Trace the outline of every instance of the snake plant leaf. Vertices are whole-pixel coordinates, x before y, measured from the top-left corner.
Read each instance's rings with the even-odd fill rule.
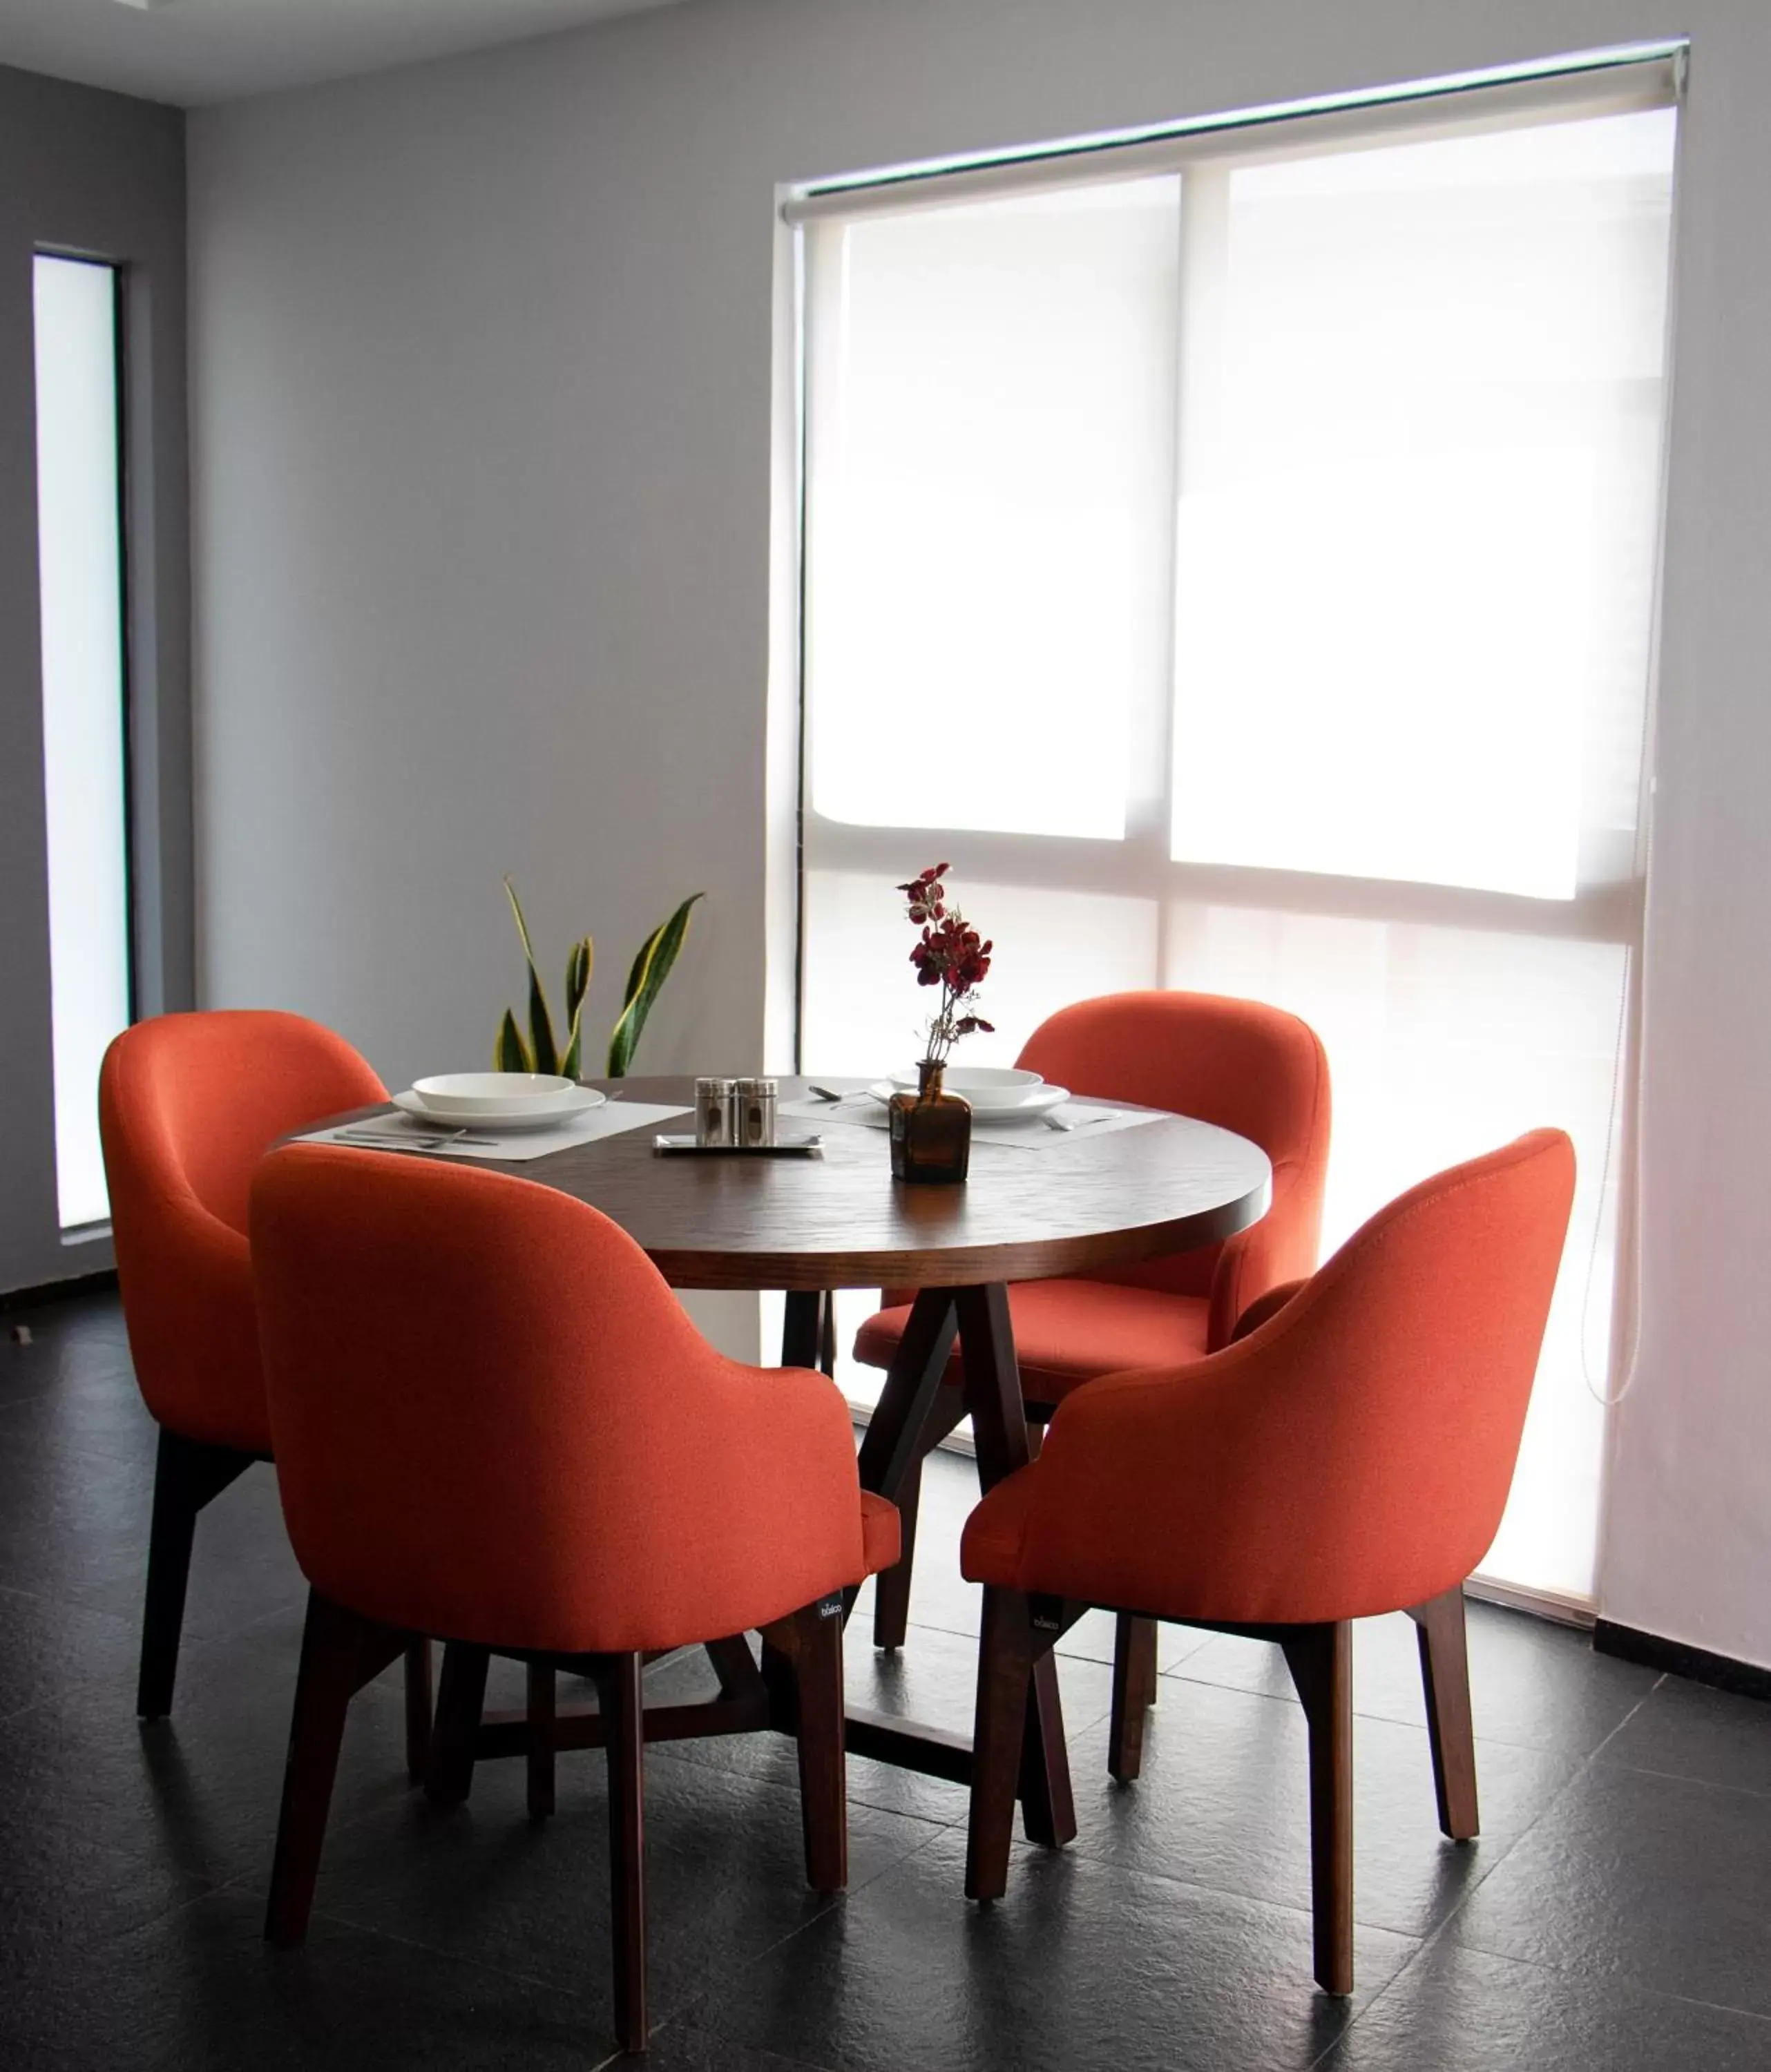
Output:
[[[532,972],[535,970],[535,959],[530,935],[513,882],[510,876],[507,874],[503,882],[528,965]]]
[[[558,1072],[558,1054],[544,993],[536,961],[530,935],[512,880],[507,874],[503,881],[525,956],[528,975],[528,1017],[530,1038],[528,1054],[531,1061],[526,1069],[549,1075]]]
[[[581,1067],[581,1013],[594,967],[594,939],[588,936],[574,944],[569,955],[565,978],[565,1005],[569,1026],[567,1047],[559,1069],[565,1076],[577,1079]]]
[[[533,1071],[543,1074],[557,1074],[559,1061],[551,1017],[540,978],[532,964],[529,977],[528,1013]]]
[[[532,1069],[531,1060],[512,1012],[507,1008],[499,1031],[494,1050],[494,1069],[501,1071],[525,1072]]]
[[[629,975],[622,1013],[610,1035],[607,1060],[607,1076],[623,1078],[629,1068],[652,1005],[674,965],[687,935],[692,908],[705,894],[698,893],[684,900],[672,916],[647,938],[635,957]]]

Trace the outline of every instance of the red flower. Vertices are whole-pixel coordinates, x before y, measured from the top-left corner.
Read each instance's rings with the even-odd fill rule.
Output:
[[[943,1059],[959,1037],[976,1032],[992,1033],[992,1026],[975,1013],[957,1013],[959,1005],[975,992],[990,972],[994,946],[947,905],[944,879],[951,865],[944,861],[927,868],[896,888],[906,898],[907,919],[921,931],[909,955],[919,985],[941,988],[940,1007],[929,1029],[929,1056]]]

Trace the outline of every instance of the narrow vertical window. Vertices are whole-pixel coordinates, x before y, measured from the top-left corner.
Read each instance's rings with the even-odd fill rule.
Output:
[[[60,1223],[64,1232],[105,1221],[109,1206],[97,1125],[97,1071],[106,1045],[129,1020],[131,987],[126,791],[125,695],[116,269],[105,265],[39,254],[34,269],[35,406],[44,754],[57,1186]]]

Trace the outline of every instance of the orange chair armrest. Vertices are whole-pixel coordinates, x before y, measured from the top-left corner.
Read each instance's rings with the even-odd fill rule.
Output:
[[[1308,1282],[1302,1278],[1284,1282],[1270,1289],[1251,1301],[1239,1316],[1229,1342],[1235,1343],[1248,1336],[1276,1314]]]
[[[1304,1182],[1303,1170],[1296,1161],[1281,1161],[1272,1167],[1272,1200],[1266,1216],[1223,1242],[1213,1272],[1206,1343],[1208,1350],[1218,1350],[1232,1342],[1240,1318],[1252,1301],[1277,1285],[1305,1279],[1316,1269],[1320,1216],[1315,1207],[1299,1214],[1292,1200]]]

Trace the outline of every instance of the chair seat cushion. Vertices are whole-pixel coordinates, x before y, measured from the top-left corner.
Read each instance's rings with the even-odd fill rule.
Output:
[[[900,1517],[896,1506],[878,1494],[863,1491],[861,1495],[864,1563],[866,1573],[871,1575],[895,1566],[901,1555]]]
[[[1076,1279],[1026,1283],[1009,1289],[1010,1308],[1024,1396],[1029,1404],[1054,1404],[1079,1384],[1099,1375],[1125,1370],[1185,1364],[1199,1358],[1206,1350],[1210,1304],[1205,1298],[1111,1283]],[[865,1364],[889,1367],[911,1312],[906,1305],[881,1309],[864,1324],[856,1340],[855,1357]],[[963,1372],[958,1344],[943,1379],[950,1387],[959,1384]]]

